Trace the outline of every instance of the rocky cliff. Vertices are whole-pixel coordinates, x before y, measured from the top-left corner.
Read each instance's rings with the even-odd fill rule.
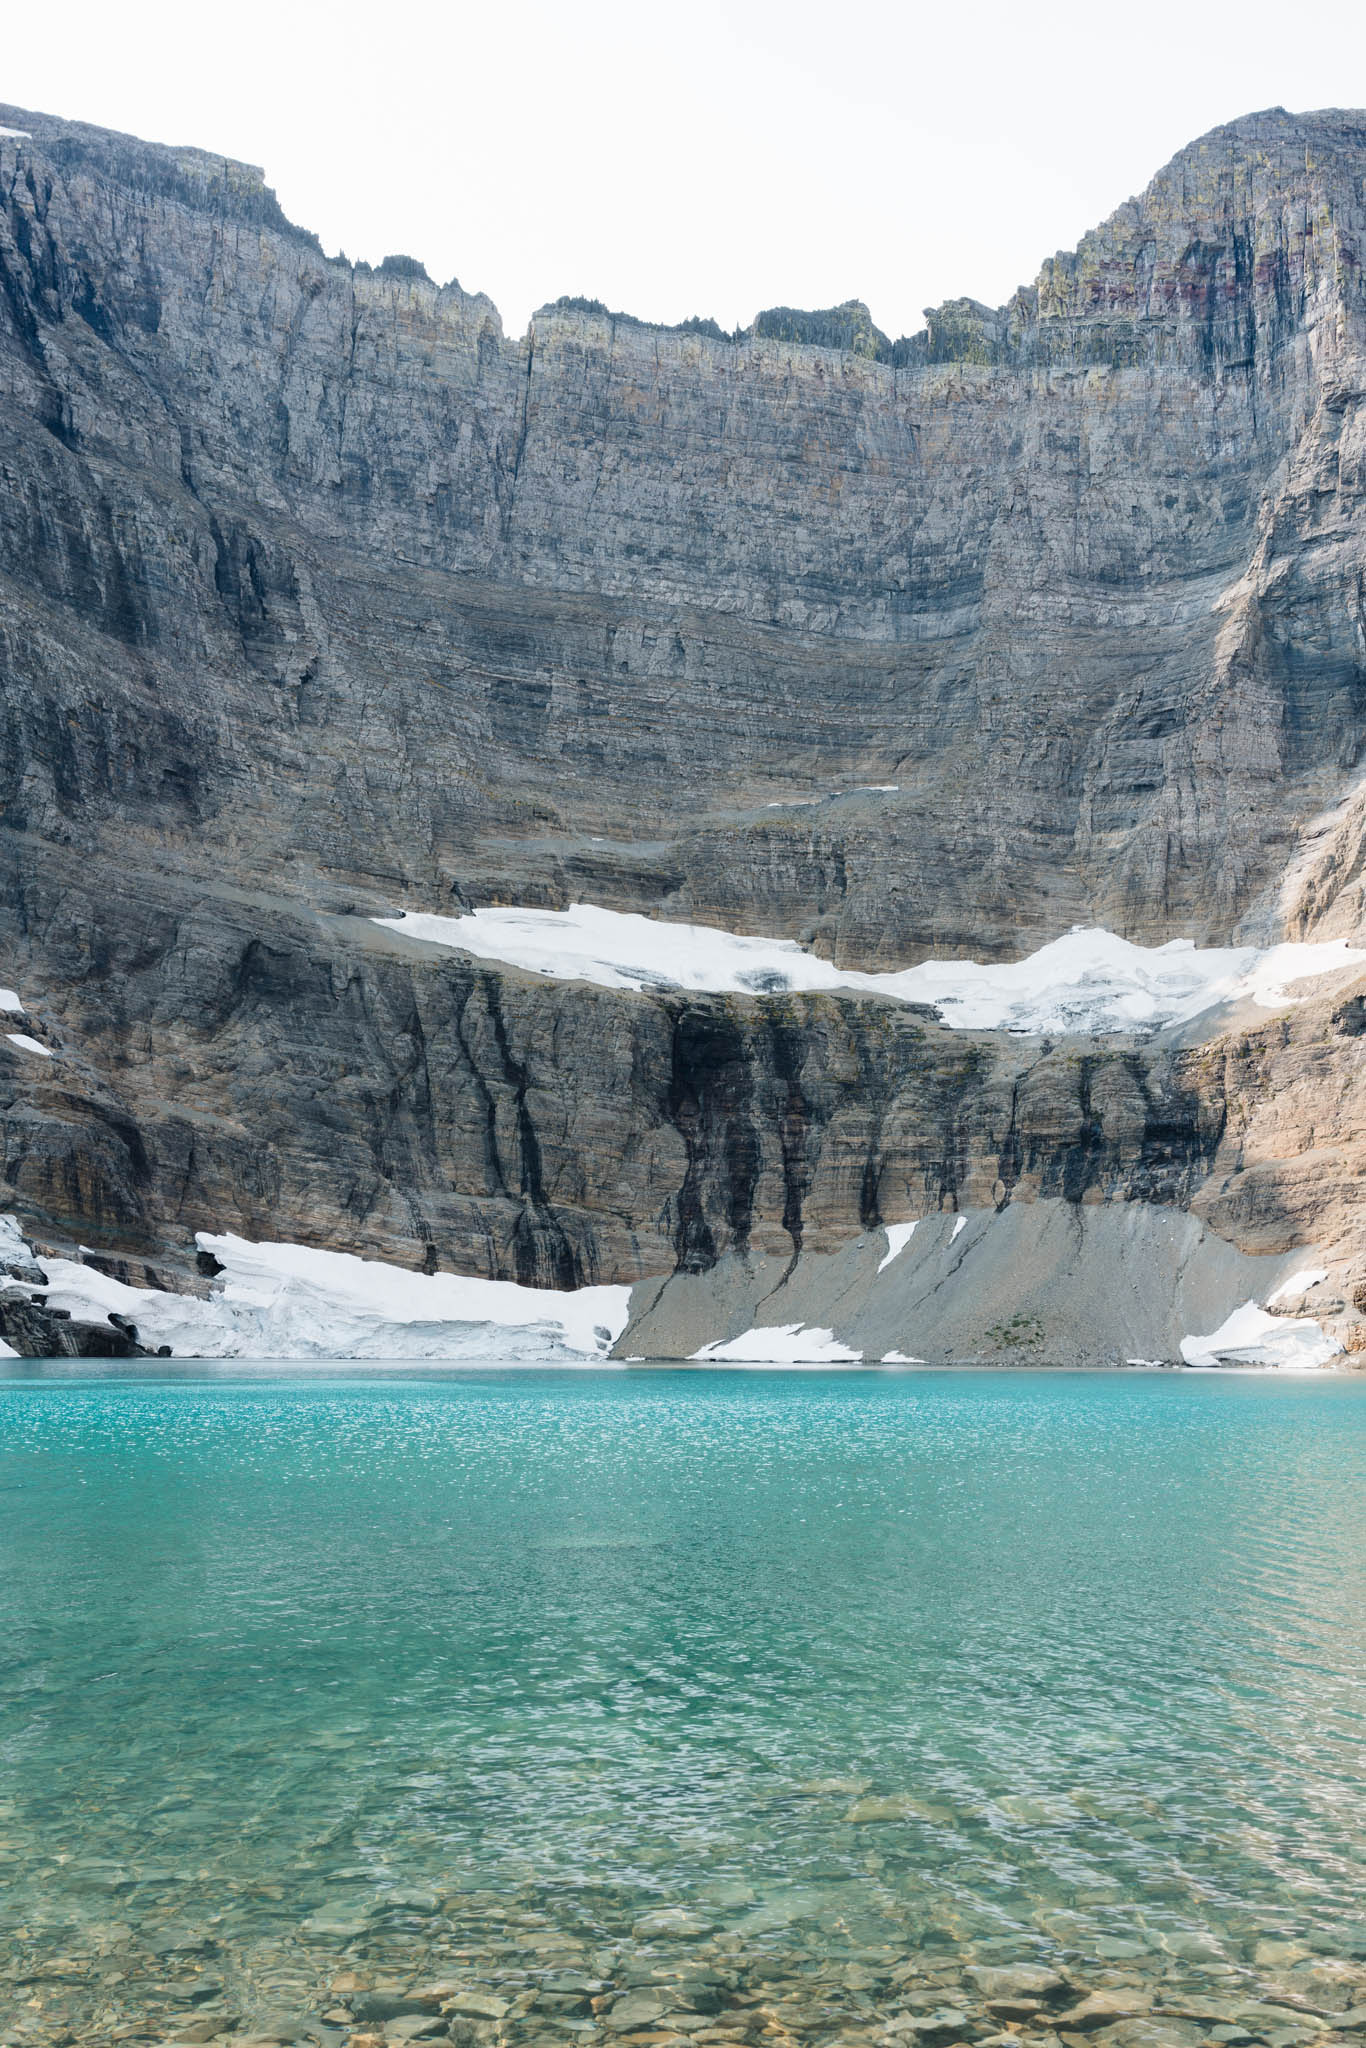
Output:
[[[1359,1047],[1348,991],[1207,1046],[980,1038],[872,998],[622,996],[453,959],[367,923],[380,910],[580,899],[792,937],[853,965],[898,965],[928,952],[1010,958],[1083,921],[1151,942],[1361,930],[1366,709],[1366,113],[1259,114],[1208,136],[999,312],[956,301],[895,346],[851,318],[844,348],[812,345],[795,315],[734,338],[560,305],[509,340],[491,303],[397,260],[376,271],[327,258],[248,167],[0,106],[0,229],[0,964],[54,1061],[0,1047],[1,1197],[45,1234],[185,1271],[193,1229],[236,1229],[555,1286],[820,1257],[882,1222],[946,1206],[1165,1204],[1251,1254],[1332,1241],[1345,1305],[1363,1277]]]

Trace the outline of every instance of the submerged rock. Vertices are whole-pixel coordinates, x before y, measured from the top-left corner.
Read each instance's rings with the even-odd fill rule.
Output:
[[[1058,1997],[1068,1989],[1067,1982],[1058,1972],[1042,1965],[1018,1964],[1007,1966],[969,1965],[964,1974],[986,2000],[1034,1998],[1039,1999]]]

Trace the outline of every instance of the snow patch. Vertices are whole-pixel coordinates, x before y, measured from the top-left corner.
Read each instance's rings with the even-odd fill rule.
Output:
[[[31,139],[31,131],[24,131],[7,127],[0,127],[0,139]]]
[[[1292,1319],[1270,1315],[1251,1300],[1232,1312],[1220,1327],[1206,1337],[1188,1336],[1181,1341],[1181,1356],[1187,1365],[1205,1367],[1221,1365],[1257,1365],[1292,1370],[1318,1370],[1343,1349],[1313,1318]]]
[[[1267,1298],[1268,1307],[1283,1299],[1289,1299],[1321,1283],[1327,1276],[1327,1270],[1322,1268],[1307,1268],[1293,1274],[1276,1288]]]
[[[956,1218],[949,1240],[950,1244],[955,1241],[957,1237],[966,1226],[968,1220],[966,1216],[961,1215]]]
[[[890,1364],[920,1365],[926,1363],[923,1359],[893,1350],[883,1355],[881,1363]]]
[[[917,1220],[909,1222],[883,1226],[888,1248],[877,1269],[878,1274],[882,1272],[897,1258],[907,1245],[917,1226]]]
[[[1023,960],[1004,964],[933,960],[885,974],[842,970],[788,940],[749,936],[578,904],[564,910],[489,908],[454,917],[417,912],[373,921],[403,934],[545,975],[623,989],[680,988],[701,992],[765,993],[852,990],[939,1007],[945,1023],[956,1028],[1030,1033],[1149,1031],[1187,1021],[1216,1004],[1247,998],[1270,1009],[1302,999],[1286,993],[1293,982],[1366,963],[1366,952],[1342,941],[1199,950],[1187,939],[1147,949],[1100,929],[1076,929]]]
[[[468,1360],[495,1363],[549,1363],[604,1359],[628,1322],[630,1288],[603,1286],[560,1292],[449,1274],[427,1275],[349,1254],[278,1243],[253,1244],[237,1236],[199,1233],[196,1242],[225,1268],[208,1299],[128,1286],[74,1260],[45,1260],[48,1304],[82,1320],[101,1321],[114,1311],[137,1325],[141,1345],[152,1350],[169,1344],[173,1355],[208,1358]]]
[[[17,992],[11,989],[0,988],[0,1012],[18,1015],[24,1015],[24,1006]]]
[[[799,1323],[789,1325],[754,1328],[735,1338],[706,1345],[692,1355],[694,1361],[772,1364],[861,1363],[863,1353],[852,1350],[835,1340],[831,1329],[819,1327],[805,1328]]]
[[[879,784],[875,785],[856,785],[848,791],[834,791],[796,796],[783,800],[769,800],[763,807],[769,809],[806,807],[844,800],[854,795],[868,793],[899,793],[900,785]]]
[[[0,1359],[17,1359],[22,1355],[7,1344],[4,1340],[0,1338]]]
[[[19,1280],[41,1284],[44,1270],[23,1238],[16,1214],[0,1214],[0,1275],[7,1275]]]
[[[49,1059],[53,1057],[51,1050],[27,1034],[10,1032],[5,1034],[9,1042],[26,1052]]]

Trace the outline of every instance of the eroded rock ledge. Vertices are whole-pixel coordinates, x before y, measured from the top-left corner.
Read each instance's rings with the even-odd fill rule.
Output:
[[[848,1296],[891,1222],[972,1214],[997,1224],[976,1290],[879,1293],[901,1318],[895,1337],[870,1324],[867,1345],[960,1355],[1079,1355],[1082,1305],[1091,1300],[1100,1351],[1170,1357],[1185,1313],[1215,1318],[1285,1277],[1285,1256],[1309,1245],[1330,1262],[1334,1325],[1352,1343],[1365,1267],[1359,1196],[1363,1152],[1358,982],[1196,1046],[1121,1038],[1044,1040],[951,1031],[915,1007],[855,995],[729,996],[630,993],[541,979],[414,942],[344,910],[310,910],[224,885],[209,893],[169,876],[91,891],[78,863],[43,849],[8,908],[6,931],[51,1061],[0,1053],[1,1195],[41,1236],[151,1263],[162,1277],[190,1276],[196,1229],[330,1246],[392,1261],[555,1287],[637,1282],[636,1320],[671,1273],[670,1321],[633,1325],[621,1348],[697,1349],[783,1286],[795,1320],[830,1322],[819,1295]],[[1105,1323],[1120,1266],[1134,1300]],[[1031,1346],[1008,1334],[1015,1312],[1031,1318]]]

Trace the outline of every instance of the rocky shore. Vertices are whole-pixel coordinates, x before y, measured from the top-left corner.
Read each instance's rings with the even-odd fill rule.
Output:
[[[1085,1934],[1083,1913],[1037,1912],[1038,1934],[970,1939],[946,1917],[899,1939],[833,1911],[809,1920],[755,1906],[747,1887],[732,1888],[738,1907],[710,1915],[676,1903],[644,1906],[607,1881],[571,1906],[531,1884],[514,1894],[404,1890],[319,1907],[301,1921],[283,1886],[263,1886],[252,1906],[269,1911],[279,1932],[244,1947],[238,1927],[245,1903],[226,1886],[215,1910],[187,1924],[170,1894],[134,1926],[122,1918],[115,1873],[107,1921],[92,1922],[60,1949],[19,1938],[0,1979],[10,2010],[3,2039],[26,2048],[160,2041],[234,2048],[387,2048],[412,2040],[459,2048],[991,2048],[1356,2048],[1366,2035],[1366,1922],[1293,1936],[1279,1923],[1233,1914],[1217,1939],[1204,1931],[1118,1938]],[[881,1832],[869,1800],[868,1840]]]

